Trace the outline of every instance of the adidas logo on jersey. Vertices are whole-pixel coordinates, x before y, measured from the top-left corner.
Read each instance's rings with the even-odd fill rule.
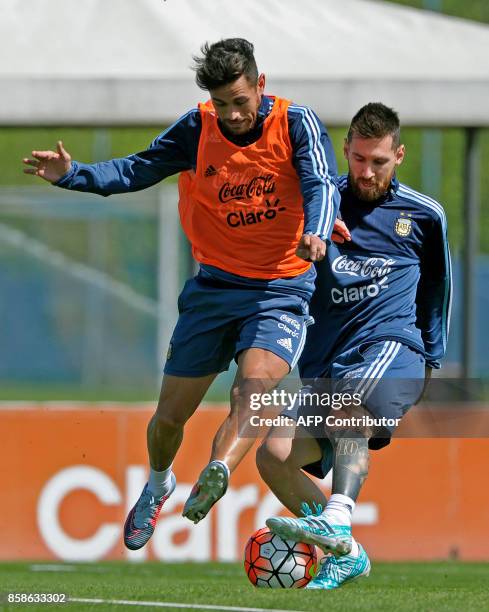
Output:
[[[283,347],[291,353],[293,352],[292,349],[292,342],[291,338],[282,338],[277,340],[277,344],[278,344]]]
[[[213,165],[209,165],[206,169],[203,176],[208,177],[217,175],[218,172],[217,171]]]

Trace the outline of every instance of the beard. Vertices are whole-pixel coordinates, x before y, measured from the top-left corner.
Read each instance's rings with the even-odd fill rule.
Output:
[[[350,172],[349,176],[349,180],[352,191],[359,200],[367,202],[373,202],[384,196],[389,190],[393,174],[383,180],[379,180],[373,179],[367,184],[360,179],[354,179]]]

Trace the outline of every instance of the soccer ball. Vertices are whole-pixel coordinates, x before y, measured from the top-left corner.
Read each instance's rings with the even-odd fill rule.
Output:
[[[316,562],[316,553],[314,547],[308,544],[288,540],[284,540],[265,527],[255,532],[250,538],[245,549],[244,567],[250,582],[257,587],[280,588],[302,588],[311,580]]]

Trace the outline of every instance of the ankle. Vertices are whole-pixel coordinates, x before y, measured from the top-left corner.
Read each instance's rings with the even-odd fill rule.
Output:
[[[349,497],[341,494],[333,494],[329,499],[323,514],[332,524],[346,526],[351,526],[352,513],[355,507],[355,501]]]
[[[150,468],[148,480],[148,488],[151,493],[156,497],[161,497],[170,491],[172,480],[172,464],[169,467],[161,471],[154,470],[151,466]]]

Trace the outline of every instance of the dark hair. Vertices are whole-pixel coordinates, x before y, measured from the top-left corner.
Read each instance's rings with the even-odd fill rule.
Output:
[[[355,135],[362,138],[382,138],[388,135],[392,135],[393,147],[396,150],[400,143],[400,123],[398,115],[393,109],[388,107],[381,103],[369,103],[361,108],[356,114],[352,120],[347,137],[349,143]]]
[[[230,83],[244,75],[251,84],[256,85],[258,78],[258,71],[255,59],[253,54],[254,48],[253,44],[242,38],[231,38],[221,40],[213,44],[205,43],[201,48],[202,57],[192,56],[195,63],[193,69],[196,73],[196,83],[200,88],[208,91]]]

